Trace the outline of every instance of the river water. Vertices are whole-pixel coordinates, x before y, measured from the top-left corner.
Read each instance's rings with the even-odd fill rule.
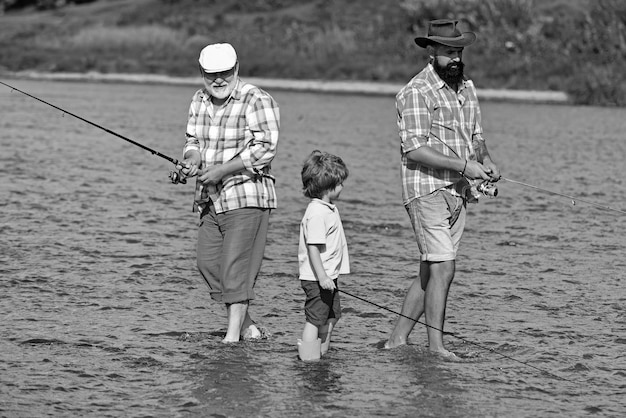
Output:
[[[265,261],[250,312],[272,335],[261,341],[222,345],[227,320],[223,307],[212,302],[195,268],[196,216],[190,211],[194,185],[171,185],[166,176],[172,164],[118,138],[3,86],[0,98],[0,417],[86,416],[99,417],[352,417],[399,416],[449,417],[624,416],[626,409],[626,267],[624,252],[625,215],[510,182],[499,182],[499,195],[471,206],[448,305],[445,343],[464,360],[456,364],[428,355],[424,328],[418,323],[407,346],[392,350],[381,349],[397,316],[383,308],[399,311],[404,293],[418,273],[414,240],[400,197],[398,144],[392,98],[272,91],[282,108],[282,133],[275,169],[280,207],[272,215]],[[489,147],[506,178],[626,211],[626,186],[624,178],[626,115],[623,109],[483,102],[484,124]],[[342,156],[351,170],[339,204],[349,245],[353,273],[340,279],[340,288],[369,302],[342,294],[344,313],[329,354],[319,363],[303,363],[297,359],[296,341],[304,324],[303,297],[297,278],[298,224],[307,203],[300,190],[299,173],[303,159],[316,147]],[[188,104],[195,87],[150,85],[74,83],[13,80],[10,84],[177,159],[183,142]]]

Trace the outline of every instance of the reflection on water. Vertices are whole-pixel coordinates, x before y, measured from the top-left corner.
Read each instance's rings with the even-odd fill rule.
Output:
[[[446,337],[446,344],[463,358],[463,363],[447,363],[427,354],[424,330],[418,325],[408,346],[389,351],[381,348],[394,322],[394,315],[369,303],[342,294],[344,310],[331,351],[320,363],[299,362],[295,342],[303,326],[302,293],[296,278],[298,223],[306,206],[298,179],[301,163],[312,149],[323,149],[343,157],[351,171],[339,204],[350,248],[353,274],[340,280],[342,289],[397,312],[410,281],[417,277],[416,248],[400,199],[398,156],[393,99],[272,92],[282,106],[283,132],[275,165],[280,208],[273,213],[266,257],[251,313],[273,334],[266,340],[229,345],[220,344],[226,326],[225,309],[211,302],[195,268],[196,217],[190,211],[193,186],[168,184],[169,163],[104,132],[6,89],[0,91],[0,172],[5,180],[0,185],[0,316],[0,416],[313,416],[317,417],[406,416],[618,416],[626,412],[624,393],[626,331],[623,216],[501,181],[498,196],[471,207],[447,314],[447,330],[464,338]],[[626,210],[622,167],[626,152],[626,121],[620,109],[486,103],[483,110],[490,149],[508,178]],[[179,157],[188,103],[195,88],[157,86],[19,81],[16,86],[172,157]],[[570,380],[561,380],[501,356],[499,352]]]

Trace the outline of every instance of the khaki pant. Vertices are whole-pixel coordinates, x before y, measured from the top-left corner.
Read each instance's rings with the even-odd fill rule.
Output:
[[[197,253],[197,263],[199,271],[209,287],[211,298],[228,304],[244,302],[255,298],[254,287],[262,262],[269,223],[271,209],[251,208],[243,208],[217,214],[212,203],[202,213],[198,234]]]

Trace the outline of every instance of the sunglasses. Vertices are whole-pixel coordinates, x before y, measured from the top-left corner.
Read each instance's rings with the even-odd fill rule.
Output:
[[[204,79],[211,81],[214,81],[221,78],[225,80],[233,77],[235,73],[236,69],[236,64],[234,67],[228,70],[223,71],[219,72],[206,72],[200,65],[200,70],[202,75]]]

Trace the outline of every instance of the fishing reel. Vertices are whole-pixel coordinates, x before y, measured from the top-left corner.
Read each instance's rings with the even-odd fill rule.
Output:
[[[492,197],[496,197],[498,194],[498,190],[496,185],[488,181],[481,183],[476,186],[476,190],[486,196]]]
[[[170,171],[169,173],[169,177],[172,183],[175,184],[186,184],[187,182],[186,177],[181,173],[177,171]]]
[[[492,182],[486,181],[479,183],[473,182],[468,184],[466,188],[464,188],[464,195],[468,203],[477,203],[481,196],[495,197],[498,193],[498,189]]]

